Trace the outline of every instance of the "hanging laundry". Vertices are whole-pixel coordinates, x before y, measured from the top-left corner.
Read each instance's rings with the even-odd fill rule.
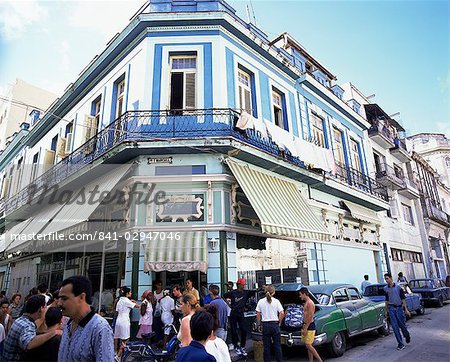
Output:
[[[254,127],[254,122],[253,117],[249,114],[247,112],[243,111],[240,116],[236,124],[236,128],[238,128],[242,130],[251,129],[255,128]]]

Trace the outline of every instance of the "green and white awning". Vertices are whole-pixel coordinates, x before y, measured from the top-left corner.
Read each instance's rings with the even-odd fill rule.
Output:
[[[275,174],[262,169],[255,166],[228,158],[227,163],[241,188],[247,197],[261,222],[261,227],[263,234],[276,238],[277,236],[296,241],[329,241],[330,235],[326,227],[314,213],[303,197],[295,184],[279,177]]]
[[[152,271],[156,272],[167,271],[171,272],[186,271],[194,271],[198,270],[206,273],[207,269],[207,243],[205,231],[181,231],[179,232],[150,232],[151,240],[147,239],[145,246],[145,258],[144,271],[148,272]]]

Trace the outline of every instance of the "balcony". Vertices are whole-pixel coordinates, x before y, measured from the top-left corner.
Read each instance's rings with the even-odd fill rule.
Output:
[[[368,133],[370,138],[375,142],[384,148],[388,148],[389,149],[395,147],[395,139],[394,135],[393,130],[382,121],[374,121],[369,129]]]
[[[398,190],[404,188],[404,176],[397,171],[392,167],[384,163],[377,165],[376,180],[382,185],[390,188],[394,190]]]
[[[407,178],[403,178],[404,187],[398,190],[398,194],[399,194],[411,200],[419,198],[420,194],[417,186],[414,182]]]
[[[176,145],[182,147],[185,141],[199,140],[203,142],[197,149],[201,152],[201,147],[206,148],[210,151],[215,147],[211,139],[217,140],[218,145],[215,151],[225,153],[234,147],[231,143],[225,146],[218,141],[227,140],[236,141],[252,147],[290,163],[318,176],[322,172],[314,170],[307,169],[303,161],[278,147],[271,139],[263,138],[259,132],[249,129],[244,131],[236,129],[234,125],[240,114],[231,109],[204,109],[197,110],[128,111],[102,130],[94,137],[81,146],[16,194],[5,200],[4,209],[7,215],[22,207],[38,197],[53,186],[70,178],[95,161],[103,159],[103,162],[108,162],[109,157],[115,157],[122,151],[118,148],[111,152],[116,147],[123,144],[132,145],[134,150],[139,149],[139,142],[147,142],[146,147],[150,148],[148,142],[170,141],[173,153]],[[374,180],[351,169],[343,167],[338,175],[329,177],[339,178],[349,186],[357,188],[380,200],[387,201],[387,194],[386,189]],[[185,146],[189,148],[186,152],[192,152],[193,147]],[[167,147],[160,151],[167,153]],[[204,138],[210,139],[205,143]]]
[[[388,202],[388,195],[386,187],[380,183],[376,180],[366,175],[355,169],[338,162],[336,162],[336,173],[333,177],[341,182],[348,184],[361,191],[369,193],[382,200]]]
[[[407,162],[411,161],[411,157],[408,152],[406,146],[406,144],[404,140],[397,137],[394,140],[395,147],[389,149],[392,155],[402,162]]]
[[[446,226],[446,227],[450,227],[450,216],[439,207],[435,205],[435,203],[429,198],[421,198],[421,203],[424,210],[427,217]]]

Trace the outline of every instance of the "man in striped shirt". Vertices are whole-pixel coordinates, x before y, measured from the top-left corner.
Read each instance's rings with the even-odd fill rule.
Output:
[[[71,318],[64,329],[59,351],[58,362],[75,361],[79,362],[98,361],[114,361],[113,332],[107,321],[99,315],[90,307],[92,295],[92,285],[88,278],[81,276],[73,276],[63,281],[59,294],[58,304],[65,315]]]

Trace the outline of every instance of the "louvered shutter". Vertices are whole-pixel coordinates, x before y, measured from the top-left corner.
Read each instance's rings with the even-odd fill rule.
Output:
[[[185,97],[186,101],[185,106],[186,109],[195,109],[196,105],[195,100],[196,87],[195,80],[196,74],[194,73],[186,73],[185,93]]]
[[[57,156],[62,158],[65,157],[66,139],[67,138],[59,137],[57,143]]]
[[[3,180],[3,182],[1,196],[2,198],[6,198],[8,194],[9,190],[10,180],[10,178],[6,177]]]
[[[251,95],[249,90],[245,89],[244,90],[244,102],[245,110],[249,113],[251,114],[251,108],[252,110],[251,101]]]
[[[54,163],[55,157],[55,151],[47,149],[46,149],[44,153],[44,159],[43,163],[44,167],[44,173],[52,167]]]

